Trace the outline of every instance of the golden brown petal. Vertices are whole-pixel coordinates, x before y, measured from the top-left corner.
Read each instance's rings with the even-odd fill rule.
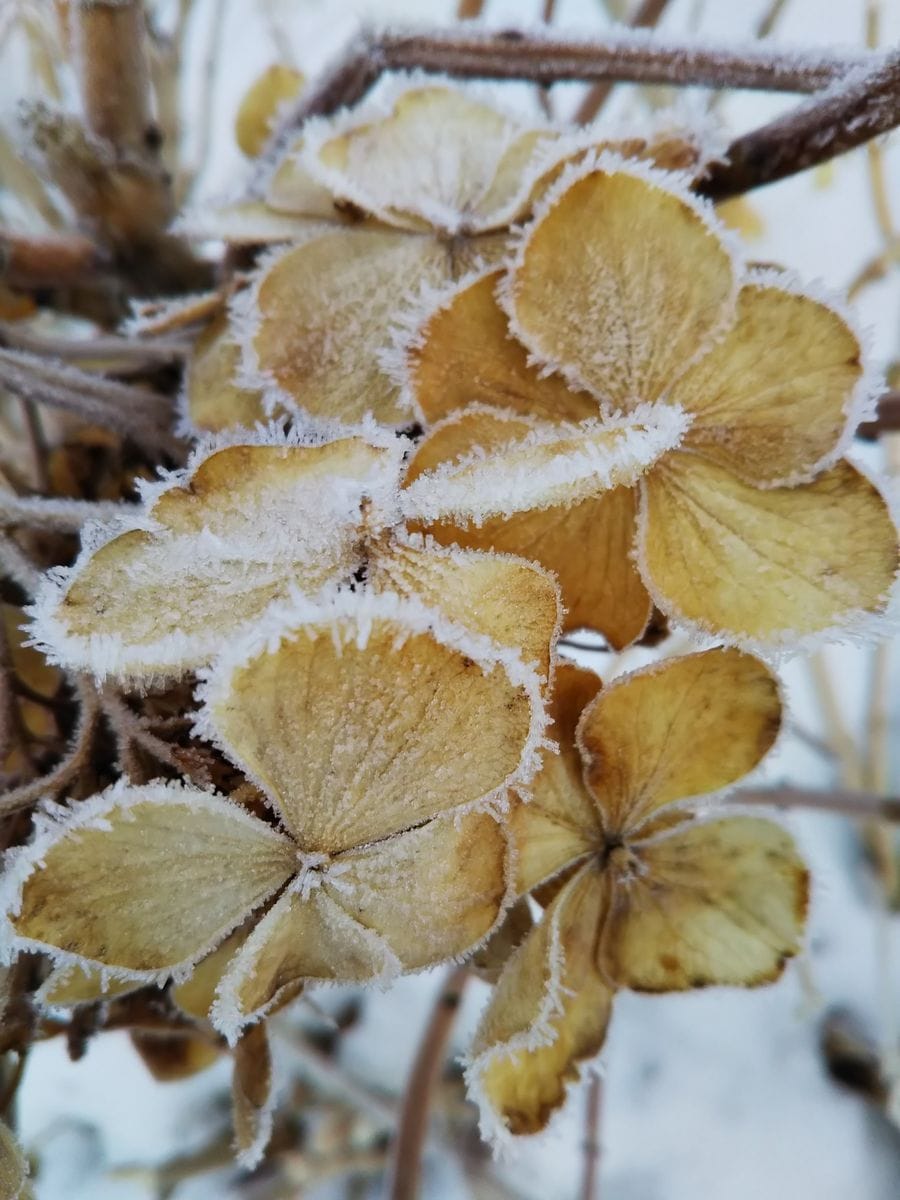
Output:
[[[781,706],[776,678],[761,661],[736,650],[717,649],[667,660],[622,677],[603,690],[583,714],[577,734],[585,765],[585,780],[597,799],[608,834],[615,835],[633,829],[671,801],[707,794],[729,786],[753,769],[773,745],[780,726]]]
[[[727,470],[694,454],[673,453],[645,480],[645,506],[640,534],[641,565],[657,605],[668,615],[730,639],[797,646],[800,636],[849,628],[884,610],[897,567],[897,532],[882,495],[854,466],[844,461],[802,486],[760,489],[743,483]]]
[[[612,992],[598,972],[595,949],[607,904],[603,878],[594,866],[585,866],[568,882],[545,912],[543,918],[509,960],[494,991],[475,1038],[467,1075],[472,1096],[479,1104],[488,1127],[497,1133],[533,1134],[544,1128],[554,1110],[564,1103],[567,1084],[577,1078],[577,1064],[596,1055],[602,1049],[611,1010]]]

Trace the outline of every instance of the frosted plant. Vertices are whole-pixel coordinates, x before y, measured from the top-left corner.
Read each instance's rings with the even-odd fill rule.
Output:
[[[273,816],[264,820],[225,796],[175,783],[119,784],[81,803],[45,812],[29,845],[11,854],[4,873],[7,954],[39,948],[63,965],[77,964],[127,982],[181,982],[236,929],[227,965],[219,959],[206,973],[220,976],[209,1018],[231,1042],[309,981],[358,982],[381,980],[468,953],[489,935],[505,912],[510,884],[508,836],[498,817],[510,788],[526,786],[537,769],[545,722],[541,678],[512,651],[449,621],[433,609],[384,593],[341,598],[329,605],[289,604],[227,650],[204,679],[199,729],[263,790]]]
[[[32,1200],[34,1194],[29,1182],[29,1170],[27,1161],[17,1141],[5,1123],[0,1122],[0,1195],[5,1200]]]
[[[46,578],[33,607],[32,635],[53,661],[95,674],[151,682],[209,663],[234,634],[257,623],[269,607],[298,592],[311,597],[338,587],[398,590],[425,600],[477,631],[518,649],[546,673],[558,618],[557,584],[542,567],[509,555],[443,548],[408,532],[406,522],[461,511],[481,521],[491,513],[578,495],[587,481],[591,488],[631,483],[678,435],[671,422],[649,423],[636,416],[589,431],[551,430],[551,444],[530,435],[505,444],[503,454],[462,463],[400,495],[399,483],[405,440],[381,433],[379,441],[356,436],[310,446],[274,427],[231,445],[199,447],[185,471],[144,489],[145,502],[136,512],[123,505],[121,518],[86,533],[82,552],[72,568],[55,570]]]
[[[525,505],[510,519],[427,524],[440,541],[514,551],[539,560],[559,574],[570,626],[593,626],[619,648],[642,634],[653,604],[686,625],[742,643],[793,646],[802,636],[851,629],[884,609],[897,565],[897,533],[878,489],[843,456],[874,385],[863,366],[861,342],[837,307],[778,272],[744,269],[710,210],[665,173],[603,156],[566,171],[523,233],[509,272],[484,272],[464,282],[420,324],[406,346],[402,375],[420,419],[432,426],[411,464],[406,484],[414,489],[517,429],[523,437],[534,423],[571,431],[572,423],[616,420],[637,412],[649,423],[663,409],[683,422],[677,438],[633,487],[610,490],[605,479],[589,494],[547,507]]]
[[[572,134],[543,122],[506,114],[459,85],[402,76],[385,83],[356,108],[308,123],[269,170],[258,197],[211,212],[187,215],[181,224],[188,232],[240,242],[292,242],[262,263],[250,288],[235,297],[233,332],[222,331],[203,350],[227,360],[236,341],[244,352],[238,387],[251,396],[262,390],[267,402],[320,419],[354,424],[368,412],[385,425],[409,425],[410,413],[376,356],[388,345],[388,329],[403,299],[461,277],[479,263],[498,263],[508,251],[510,225],[525,218],[561,163],[599,141],[597,132]],[[656,134],[620,138],[615,144],[672,165],[698,164],[699,148],[663,120]],[[187,411],[199,428],[208,428],[208,392],[189,383]]]
[[[554,703],[555,733],[561,744],[560,756],[549,757],[533,787],[533,800],[514,809],[510,819],[517,855],[516,891],[523,893],[538,886],[544,915],[506,964],[476,1036],[467,1077],[481,1106],[484,1131],[494,1136],[537,1132],[562,1103],[576,1066],[602,1049],[616,989],[669,992],[720,984],[754,986],[773,981],[799,947],[806,914],[808,876],[789,835],[772,821],[722,814],[703,797],[733,784],[759,763],[777,736],[782,711],[775,679],[761,662],[736,650],[718,649],[667,661],[622,677],[600,692],[598,678],[572,665],[559,668]]]

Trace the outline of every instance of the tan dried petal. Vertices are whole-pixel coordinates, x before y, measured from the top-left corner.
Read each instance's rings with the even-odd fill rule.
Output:
[[[7,916],[16,935],[30,945],[64,953],[141,978],[160,978],[196,963],[288,879],[295,868],[295,849],[288,839],[224,798],[200,791],[157,782],[141,787],[118,786],[78,806],[68,818],[48,827],[23,851],[12,870],[13,881],[21,880],[21,896],[10,899]]]

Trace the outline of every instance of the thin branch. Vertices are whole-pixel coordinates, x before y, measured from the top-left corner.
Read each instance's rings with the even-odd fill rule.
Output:
[[[85,361],[92,362],[102,361],[106,370],[113,370],[119,361],[129,367],[155,365],[183,360],[190,354],[190,345],[185,340],[161,339],[141,341],[114,335],[106,335],[74,340],[39,334],[27,329],[22,329],[13,323],[0,321],[0,346],[36,354],[47,355],[71,362]]]
[[[0,385],[21,398],[74,412],[85,419],[131,436],[146,446],[178,453],[181,444],[169,431],[172,415],[172,398],[146,388],[125,384],[88,373],[68,364],[57,363],[26,352],[0,349]]]
[[[19,403],[31,452],[33,471],[34,485],[41,492],[49,492],[50,486],[48,466],[49,448],[40,415],[34,402],[20,397]]]
[[[456,29],[423,33],[387,33],[359,38],[329,73],[285,117],[274,137],[277,146],[308,116],[329,114],[360,99],[386,70],[417,69],[466,78],[521,79],[548,84],[560,81],[613,81],[811,93],[873,63],[873,55],[845,56],[778,51],[768,47],[730,47],[693,43],[660,43],[652,34],[634,30],[593,42],[558,38],[543,34],[525,34],[516,30],[493,32]],[[886,60],[877,55],[876,64]]]
[[[0,575],[11,580],[19,586],[29,598],[34,596],[41,580],[41,572],[13,538],[0,533]]]
[[[775,787],[770,789],[740,790],[732,794],[731,801],[736,804],[789,809],[805,809],[866,819],[874,818],[895,823],[900,822],[900,797],[887,797],[864,791],[832,791]]]
[[[325,1095],[342,1102],[368,1116],[380,1130],[392,1130],[396,1125],[398,1117],[397,1107],[392,1101],[379,1096],[348,1075],[333,1058],[314,1048],[302,1034],[286,1029],[285,1034],[290,1037],[291,1050],[299,1073]]]
[[[603,80],[596,83],[590,88],[576,112],[574,119],[577,124],[588,124],[593,122],[605,104],[614,85],[611,80]],[[670,0],[641,0],[640,6],[628,22],[629,27],[635,29],[653,28],[658,24]]]
[[[602,1114],[603,1090],[603,1081],[599,1075],[595,1074],[590,1079],[585,1108],[585,1133],[583,1145],[583,1170],[580,1196],[580,1200],[599,1200],[599,1171],[601,1154],[600,1125]]]
[[[0,490],[0,526],[25,525],[29,527],[70,533],[79,531],[87,520],[108,520],[127,513],[136,506],[112,502],[36,497],[21,497]]]
[[[149,74],[145,43],[146,31],[144,8],[141,0],[76,0],[71,6],[71,23],[79,87],[87,127],[96,136],[110,143],[120,152],[128,151],[144,157],[149,151],[148,132],[153,130]]]
[[[389,1193],[391,1200],[415,1200],[419,1195],[422,1150],[425,1143],[433,1097],[444,1066],[447,1045],[469,973],[465,964],[451,969],[439,993],[410,1074],[402,1106],[399,1126],[393,1152],[393,1170]]]
[[[900,432],[900,391],[890,389],[879,397],[877,415],[873,420],[862,423],[856,430],[856,436],[864,440],[875,440],[887,433]],[[897,248],[900,249],[900,241]]]
[[[87,238],[75,233],[30,235],[7,230],[0,230],[0,276],[13,287],[31,290],[79,285],[98,272],[104,262],[103,254],[95,244]]]
[[[88,680],[78,679],[77,686],[80,703],[79,719],[71,749],[62,761],[49,773],[9,791],[0,798],[0,815],[5,816],[29,807],[45,797],[54,797],[77,778],[80,772],[89,761],[100,711],[97,693]]]
[[[900,125],[900,51],[895,51],[877,60],[874,66],[858,68],[832,83],[822,93],[766,125],[735,140],[727,149],[724,162],[713,165],[699,189],[707,197],[720,200],[775,182],[844,154]]]

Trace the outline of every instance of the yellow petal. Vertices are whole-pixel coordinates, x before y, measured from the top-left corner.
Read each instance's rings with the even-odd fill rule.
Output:
[[[139,980],[106,978],[103,969],[84,963],[68,963],[52,969],[36,994],[37,999],[44,1005],[66,1007],[103,1000],[126,993],[144,985]]]
[[[248,200],[215,207],[205,206],[201,211],[188,211],[178,218],[174,231],[190,238],[219,239],[236,246],[262,244],[298,240],[306,240],[323,232],[322,222],[306,216],[277,211],[262,200]]]
[[[686,426],[681,410],[661,406],[627,418],[559,424],[513,415],[506,410],[474,404],[436,424],[418,448],[404,482],[403,509],[411,520],[427,522],[443,520],[482,522],[487,518],[562,505],[570,506],[619,486],[634,484],[657,459],[679,443]]]
[[[285,821],[304,851],[332,853],[372,842],[448,810],[500,797],[535,769],[535,745],[543,730],[539,679],[504,652],[444,624],[439,614],[388,595],[369,595],[293,617],[289,614],[249,650],[236,648],[232,665],[225,659],[213,674],[207,692],[212,734],[220,739],[230,756],[274,797]]]
[[[227,315],[221,312],[198,337],[186,369],[185,382],[185,404],[187,417],[197,430],[217,432],[239,426],[251,427],[267,418],[260,391],[240,387],[235,381],[240,354],[237,344],[230,338]]]
[[[537,926],[510,959],[499,980],[475,1038],[467,1074],[471,1093],[482,1109],[483,1127],[490,1133],[532,1134],[540,1131],[565,1099],[566,1084],[577,1078],[577,1064],[596,1055],[602,1047],[611,1010],[612,993],[597,970],[595,948],[606,908],[605,885],[595,866],[585,866],[561,890]]]
[[[272,1057],[265,1023],[259,1023],[244,1032],[234,1048],[234,1063],[232,1081],[232,1106],[235,1141],[239,1163],[246,1169],[258,1163],[271,1136],[273,1098]]]
[[[291,841],[223,797],[159,782],[140,787],[118,786],[77,806],[70,816],[41,830],[10,869],[15,893],[8,902],[8,920],[22,944],[91,961],[136,978],[159,979],[171,973],[184,973],[285,882],[297,865]]]
[[[861,347],[855,334],[836,311],[809,297],[774,286],[755,284],[743,287],[738,299],[737,319],[726,337],[676,384],[669,397],[692,414],[693,421],[684,443],[749,482],[768,484],[810,475],[834,452],[844,432],[856,385],[862,376]]]
[[[587,628],[601,632],[612,647],[620,650],[635,640],[646,628],[652,609],[650,597],[632,558],[636,529],[637,494],[633,488],[620,487],[572,506],[563,505],[488,519],[481,526],[438,522],[426,526],[430,535],[440,543],[511,553],[535,561],[554,573],[559,581],[564,607],[563,630]]]
[[[508,892],[508,842],[503,827],[492,817],[480,812],[461,817],[450,814],[369,846],[340,855],[325,878],[330,895],[356,922],[382,937],[404,970],[417,969],[468,953],[489,934],[499,920]]]
[[[620,171],[612,173],[590,170],[561,191],[545,215],[536,221],[523,244],[512,273],[509,301],[513,332],[544,362],[565,368],[572,378],[615,409],[630,410],[640,403],[658,400],[698,353],[729,325],[733,315],[734,267],[706,212],[684,194],[675,193],[649,175],[639,177]]]
[[[496,271],[482,276],[455,293],[421,325],[407,352],[405,366],[410,392],[429,425],[474,402],[506,408],[524,415],[553,420],[579,420],[598,415],[598,404],[591,396],[571,388],[559,375],[541,376],[535,367],[529,365],[525,348],[509,334],[506,316],[495,299],[495,290],[504,272]]]
[[[0,1120],[0,1199],[5,1200],[29,1200],[34,1195],[28,1181],[29,1165],[21,1148],[6,1124]]]
[[[533,137],[512,120],[456,88],[441,86],[409,87],[394,101],[390,115],[369,121],[364,114],[351,126],[330,137],[327,123],[317,137],[318,174],[335,194],[350,200],[366,212],[398,225],[420,227],[423,221],[448,232],[495,227],[513,205],[518,189],[518,174],[534,150]]]
[[[634,849],[641,868],[614,883],[610,910],[601,945],[601,961],[610,978],[620,985],[643,991],[675,991],[720,984],[752,986],[770,982],[780,975],[787,960],[799,951],[805,922],[809,876],[790,836],[774,823],[753,818],[733,817],[684,827]]]
[[[268,181],[265,192],[266,205],[277,213],[299,216],[317,217],[336,222],[355,220],[353,214],[343,214],[338,207],[330,191],[312,177],[305,165],[303,153],[305,142],[304,137],[299,137],[289,147],[283,155]]]
[[[601,846],[603,841],[602,827],[597,806],[584,784],[581,756],[575,743],[575,729],[583,709],[594,697],[602,683],[597,676],[574,665],[560,662],[557,667],[551,709],[554,721],[547,734],[559,745],[559,753],[546,753],[540,773],[529,788],[530,797],[526,803],[516,803],[510,812],[509,823],[516,850],[516,893],[523,894]]]
[[[728,637],[796,647],[799,636],[849,627],[884,608],[897,565],[897,534],[886,505],[876,488],[851,465],[843,461],[808,484],[762,490],[742,483],[728,471],[694,454],[673,453],[647,477],[640,533],[641,564],[655,601],[666,614]]]
[[[471,959],[471,967],[477,977],[493,985],[497,982],[503,969],[511,955],[523,942],[534,926],[534,920],[531,914],[531,908],[527,897],[523,897],[513,904],[506,914],[500,925],[484,944],[475,951]]]
[[[474,633],[484,635],[497,645],[519,650],[524,663],[533,663],[542,677],[549,677],[551,653],[556,643],[561,613],[556,583],[546,572],[526,560],[503,555],[456,549],[444,549],[412,539],[392,537],[381,552],[369,559],[368,579],[372,586],[416,597]]]
[[[35,633],[55,659],[78,668],[139,678],[165,672],[175,674],[208,661],[240,628],[258,618],[269,604],[288,595],[292,584],[313,595],[329,580],[349,577],[360,561],[359,530],[365,498],[391,493],[396,471],[396,453],[352,438],[315,446],[272,444],[231,446],[208,455],[189,473],[182,484],[163,492],[149,510],[151,529],[129,529],[92,552],[87,548],[62,587],[48,582],[39,601]]]
[[[389,330],[404,297],[413,294],[424,284],[440,286],[453,277],[449,252],[432,236],[362,228],[335,231],[287,251],[264,270],[248,300],[253,364],[262,379],[274,384],[297,408],[314,417],[355,424],[369,412],[383,425],[407,425],[412,419],[395,386],[382,371],[378,355],[390,344]]]
[[[213,1022],[232,1042],[248,1021],[261,1017],[283,1005],[286,997],[294,997],[305,980],[359,984],[398,973],[399,964],[382,938],[350,917],[322,886],[303,897],[294,888],[285,893],[258,924],[222,980],[212,1014]]]
[[[304,86],[304,76],[297,70],[283,64],[273,64],[257,78],[242,98],[235,120],[235,135],[238,146],[245,155],[253,157],[261,153],[270,137],[281,106],[294,99]]]
[[[599,802],[608,834],[615,835],[633,829],[667,803],[716,791],[731,785],[756,766],[772,746],[780,728],[781,706],[776,679],[762,662],[737,650],[717,649],[663,661],[622,677],[603,690],[584,713],[577,733],[585,764],[585,780]]]
[[[235,955],[244,944],[258,921],[254,916],[225,938],[216,949],[197,964],[187,979],[172,989],[172,998],[181,1009],[199,1020],[207,1020],[214,1002],[217,988]]]
[[[208,1038],[186,1035],[144,1034],[132,1031],[131,1042],[154,1079],[161,1083],[174,1082],[189,1078],[206,1069],[218,1060],[224,1048]]]

